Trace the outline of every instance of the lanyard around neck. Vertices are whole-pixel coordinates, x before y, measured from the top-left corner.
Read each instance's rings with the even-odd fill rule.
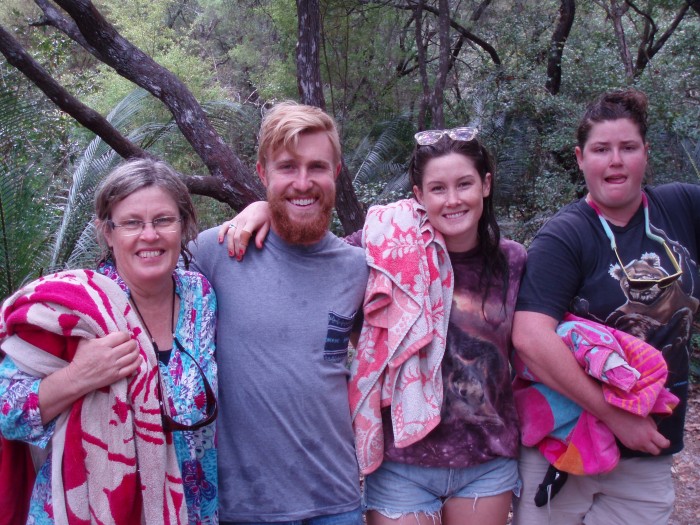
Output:
[[[615,238],[613,233],[608,223],[597,204],[593,200],[586,199],[586,201],[591,208],[595,211],[610,242],[612,250],[617,250]],[[647,237],[665,246],[665,240],[659,236],[652,233],[650,229],[650,224],[648,206],[648,200],[646,194],[642,191],[642,201],[644,214],[645,228],[645,233]]]

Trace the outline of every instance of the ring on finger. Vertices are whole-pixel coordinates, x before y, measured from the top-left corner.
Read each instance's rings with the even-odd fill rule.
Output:
[[[230,224],[229,222],[228,228],[231,229],[236,229],[237,226],[232,222]]]

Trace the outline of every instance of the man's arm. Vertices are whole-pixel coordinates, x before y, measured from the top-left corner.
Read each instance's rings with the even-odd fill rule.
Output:
[[[670,446],[670,442],[657,431],[655,422],[649,417],[643,418],[612,406],[605,401],[600,384],[586,374],[576,361],[573,355],[556,332],[557,320],[545,314],[525,311],[517,311],[514,317],[512,338],[515,349],[522,360],[541,382],[572,400],[604,422],[622,443],[628,448],[656,455],[664,448]]]

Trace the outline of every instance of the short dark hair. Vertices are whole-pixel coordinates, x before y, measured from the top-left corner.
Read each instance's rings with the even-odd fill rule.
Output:
[[[101,183],[96,191],[95,204],[97,239],[102,251],[100,257],[102,261],[113,256],[106,241],[105,229],[110,227],[111,214],[115,205],[135,192],[153,186],[160,188],[173,198],[177,206],[182,222],[181,254],[186,266],[192,256],[187,246],[198,234],[198,229],[195,209],[186,186],[174,169],[165,162],[149,159],[128,160],[115,168]]]
[[[589,104],[579,124],[577,131],[577,140],[579,148],[584,149],[593,125],[605,121],[623,119],[628,119],[635,123],[644,142],[646,142],[648,110],[648,98],[644,92],[630,88],[624,90],[605,92]]]

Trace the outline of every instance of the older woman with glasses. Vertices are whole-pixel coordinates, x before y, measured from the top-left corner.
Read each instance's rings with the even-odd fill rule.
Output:
[[[180,257],[188,261],[187,243],[197,235],[194,209],[185,184],[167,164],[150,160],[135,160],[120,165],[103,181],[96,194],[96,230],[104,252],[97,270],[64,271],[31,283],[6,300],[0,314],[1,361],[0,369],[0,431],[4,439],[0,486],[10,500],[2,509],[16,517],[14,523],[52,523],[168,523],[217,524],[217,482],[215,432],[217,374],[214,353],[216,300],[210,285],[202,275],[176,268]],[[1,476],[12,465],[13,479]]]
[[[519,283],[525,262],[525,249],[515,242],[501,238],[493,206],[495,180],[494,163],[472,127],[418,132],[409,170],[415,198],[370,208],[361,239],[371,271],[364,303],[364,322],[351,369],[349,393],[359,464],[365,479],[363,499],[368,525],[416,524],[423,525],[506,524],[513,493],[518,493],[520,485],[517,468],[518,428],[510,376],[511,326]],[[258,204],[246,214],[246,210],[229,223],[230,252],[235,252],[259,224],[258,212],[265,206]],[[356,234],[347,241],[360,243]]]
[[[587,108],[579,126],[575,154],[589,191],[584,198],[560,210],[538,233],[528,252],[528,261],[518,300],[512,335],[518,356],[544,385],[563,395],[603,424],[603,431],[611,431],[618,440],[620,459],[610,468],[595,475],[570,475],[554,498],[552,492],[539,508],[533,499],[550,466],[541,449],[522,448],[520,471],[524,487],[513,518],[515,524],[666,524],[673,509],[672,455],[682,449],[684,417],[687,396],[691,326],[700,302],[700,284],[697,264],[700,246],[700,185],[673,183],[654,188],[643,185],[649,153],[647,133],[647,98],[643,93],[631,89],[603,94]],[[681,400],[669,417],[661,418],[629,412],[610,403],[603,386],[584,373],[555,330],[567,312],[605,329],[637,337],[652,347],[667,367],[666,389]],[[523,429],[537,423],[535,413],[520,416]],[[590,427],[591,436],[597,437],[602,430]]]

